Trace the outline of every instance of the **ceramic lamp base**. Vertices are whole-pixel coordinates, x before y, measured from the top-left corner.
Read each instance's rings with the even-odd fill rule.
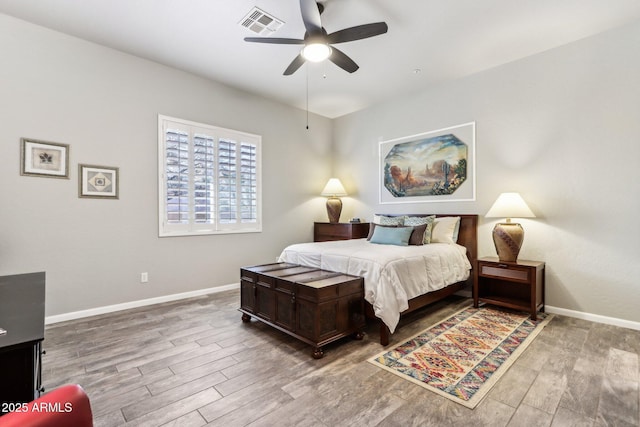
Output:
[[[516,262],[524,237],[524,231],[522,227],[519,223],[497,223],[493,230],[493,238],[495,247],[500,261],[505,262]]]
[[[338,223],[341,214],[342,206],[342,202],[340,198],[334,197],[328,197],[326,204],[327,212],[329,219],[329,223]]]

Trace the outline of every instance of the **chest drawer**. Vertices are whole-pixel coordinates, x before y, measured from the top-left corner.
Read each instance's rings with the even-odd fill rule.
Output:
[[[316,222],[314,225],[314,241],[326,241],[343,240],[364,238],[367,237],[369,230],[369,223],[320,223]]]
[[[485,276],[508,279],[511,280],[517,280],[527,282],[530,280],[530,269],[524,268],[519,268],[511,266],[498,264],[480,264],[479,273],[481,276]]]
[[[346,239],[350,238],[351,234],[351,229],[348,225],[338,224],[316,224],[316,232],[320,235],[327,237],[334,237]]]

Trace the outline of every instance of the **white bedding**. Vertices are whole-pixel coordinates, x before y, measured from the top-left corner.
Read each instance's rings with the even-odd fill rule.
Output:
[[[279,257],[279,261],[314,267],[364,277],[365,299],[373,306],[375,313],[389,328],[393,333],[399,321],[400,313],[408,308],[408,300],[420,295],[443,288],[451,284],[465,280],[469,277],[471,266],[466,256],[466,248],[456,244],[435,243],[419,246],[401,246],[374,244],[364,239],[295,244],[285,248]]]

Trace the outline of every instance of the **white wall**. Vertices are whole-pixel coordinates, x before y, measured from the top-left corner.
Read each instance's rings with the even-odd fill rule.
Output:
[[[547,304],[557,308],[640,322],[640,230],[637,219],[640,208],[640,180],[637,173],[640,148],[640,23],[587,39],[422,92],[339,118],[334,121],[335,175],[343,179],[348,190],[357,191],[359,202],[346,205],[344,215],[370,218],[374,212],[486,213],[498,194],[505,191],[519,191],[539,218],[521,221],[526,233],[521,258],[547,261]],[[463,123],[477,121],[477,198],[475,202],[428,203],[408,205],[378,205],[378,142]],[[494,220],[481,218],[479,233],[479,256],[495,255],[491,235]]]
[[[312,221],[325,218],[324,199],[317,197],[330,174],[331,120],[312,115],[309,132],[305,128],[305,113],[259,97],[5,16],[0,14],[0,119],[2,130],[0,164],[0,275],[47,271],[47,316],[202,289],[239,282],[239,266],[272,262],[286,244],[312,239]],[[157,211],[157,117],[158,113],[263,135],[263,233],[213,236],[158,238]],[[70,144],[70,180],[19,176],[20,137]],[[120,200],[78,199],[78,162],[120,167]],[[149,272],[149,284],[138,283],[141,271]]]

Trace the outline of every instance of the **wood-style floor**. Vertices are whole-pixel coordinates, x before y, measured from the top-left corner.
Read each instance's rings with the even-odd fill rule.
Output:
[[[239,311],[239,290],[51,325],[46,328],[43,365],[43,383],[48,390],[69,382],[81,384],[89,394],[96,426],[297,426],[639,426],[639,376],[640,332],[560,316],[556,316],[476,408],[470,410],[372,365],[365,360],[381,351],[375,325],[369,325],[364,341],[346,339],[326,347],[324,359],[315,360],[310,357],[310,347],[257,321],[243,325]],[[452,297],[405,319],[399,331],[391,337],[391,345],[396,344],[469,304],[468,298]]]

